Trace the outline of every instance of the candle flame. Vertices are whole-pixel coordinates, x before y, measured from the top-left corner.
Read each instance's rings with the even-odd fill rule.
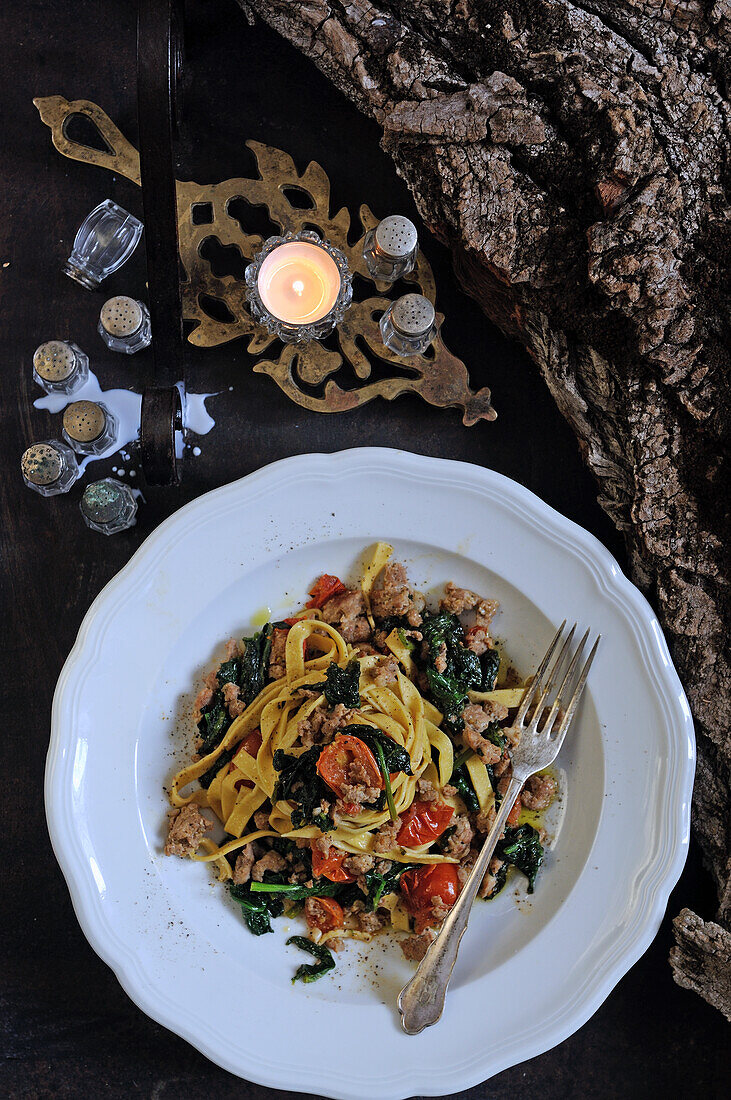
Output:
[[[295,280],[292,285],[292,287],[295,293],[300,296],[304,293],[305,287],[303,280]]]

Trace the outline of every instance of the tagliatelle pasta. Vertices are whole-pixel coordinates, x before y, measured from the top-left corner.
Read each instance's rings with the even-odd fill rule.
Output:
[[[372,553],[360,588],[348,588],[336,577],[325,574],[316,582],[306,609],[245,639],[209,678],[197,701],[199,756],[174,775],[169,792],[173,809],[166,851],[214,865],[218,879],[227,883],[254,934],[271,931],[270,918],[303,901],[311,940],[296,940],[320,961],[300,967],[297,975],[308,982],[333,967],[329,947],[337,948],[342,937],[368,939],[383,927],[412,935],[406,955],[417,959],[457,895],[475,857],[480,833],[488,830],[499,794],[499,780],[510,768],[509,741],[500,731],[510,716],[506,704],[518,705],[523,689],[494,690],[500,661],[489,634],[489,621],[497,605],[451,584],[439,610],[430,612],[423,597],[409,587],[403,566],[391,563],[392,546],[378,542]],[[522,855],[511,860],[533,880],[542,854],[537,831],[510,815]],[[496,860],[482,892],[492,897],[503,884],[510,859]],[[200,811],[210,811],[219,827],[219,840],[207,836],[213,820]],[[459,616],[477,607],[476,624]]]

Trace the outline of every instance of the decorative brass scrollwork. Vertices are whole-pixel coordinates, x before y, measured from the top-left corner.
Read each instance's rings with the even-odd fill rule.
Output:
[[[378,221],[366,205],[359,207],[360,235],[355,245],[348,244],[352,216],[345,207],[330,215],[330,182],[323,168],[313,160],[300,176],[291,157],[281,150],[256,142],[247,142],[257,161],[258,178],[234,178],[213,185],[177,180],[180,257],[185,274],[182,290],[184,319],[195,324],[187,339],[198,347],[211,347],[245,336],[250,356],[259,357],[272,348],[272,358],[258,358],[253,371],[269,375],[295,403],[316,412],[341,412],[358,407],[378,396],[391,400],[405,392],[415,392],[433,406],[462,408],[465,425],[496,418],[487,387],[472,391],[466,365],[449,351],[438,334],[427,355],[404,358],[392,353],[381,341],[378,319],[389,304],[389,286],[372,281],[362,257],[363,237]],[[353,304],[327,344],[316,341],[302,345],[283,345],[248,315],[243,279],[235,275],[215,275],[203,252],[213,242],[219,248],[235,248],[244,266],[262,246],[262,236],[248,231],[231,209],[235,199],[266,210],[281,234],[312,227],[344,252],[356,278]],[[43,122],[50,128],[54,146],[66,157],[106,168],[140,185],[139,154],[104,112],[92,102],[55,96],[33,99]],[[68,137],[68,121],[79,114],[92,122],[106,147],[101,151]],[[435,302],[435,286],[431,266],[420,251],[416,269],[404,280]],[[393,367],[393,375],[370,380],[377,362]],[[331,377],[342,371],[342,381],[358,383],[346,389]],[[377,293],[364,298],[358,290],[370,284]],[[345,376],[346,363],[353,373]],[[441,327],[443,315],[436,314]]]

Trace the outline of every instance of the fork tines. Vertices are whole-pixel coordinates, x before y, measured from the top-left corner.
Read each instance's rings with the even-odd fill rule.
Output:
[[[521,703],[515,722],[516,726],[522,726],[530,709],[531,715],[530,726],[537,730],[540,722],[542,732],[550,736],[558,718],[556,738],[564,734],[572,718],[582,692],[600,640],[599,634],[583,666],[579,667],[580,660],[590,634],[588,628],[571,656],[571,650],[577,624],[573,625],[560,646],[566,624],[565,619],[551,642]],[[559,678],[568,660],[568,664],[559,684]]]

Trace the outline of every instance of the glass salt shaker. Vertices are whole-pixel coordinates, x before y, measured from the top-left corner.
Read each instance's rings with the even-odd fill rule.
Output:
[[[144,224],[108,198],[90,212],[77,232],[71,255],[64,265],[64,272],[87,289],[96,290],[104,279],[124,264],[134,251],[141,237]]]
[[[437,334],[436,314],[433,303],[423,295],[412,293],[401,297],[391,304],[381,318],[379,324],[384,345],[392,351],[401,356],[423,355]]]
[[[151,342],[151,328],[149,311],[144,303],[127,296],[116,296],[108,300],[102,308],[98,324],[98,331],[104,342],[111,350],[128,354],[132,354],[147,347]]]
[[[48,440],[32,444],[23,454],[21,460],[21,471],[24,482],[31,489],[44,496],[51,496],[67,492],[79,477],[80,472],[74,452],[65,444],[57,440]]]
[[[107,535],[111,535],[132,527],[136,524],[137,503],[132,490],[129,486],[112,478],[106,478],[87,485],[82,495],[80,508],[84,521],[91,529]]]
[[[76,452],[86,455],[98,456],[108,450],[116,439],[118,427],[117,417],[103,404],[90,401],[76,401],[66,407],[63,417],[63,438]]]
[[[33,357],[33,377],[36,383],[48,393],[72,394],[87,382],[89,372],[89,357],[75,344],[67,341],[53,340],[44,343],[37,348]]]
[[[408,218],[398,215],[393,215],[382,220],[375,229],[369,231],[366,235],[363,248],[363,256],[370,275],[377,280],[391,283],[412,271],[415,267],[418,251],[418,240],[416,227]]]

